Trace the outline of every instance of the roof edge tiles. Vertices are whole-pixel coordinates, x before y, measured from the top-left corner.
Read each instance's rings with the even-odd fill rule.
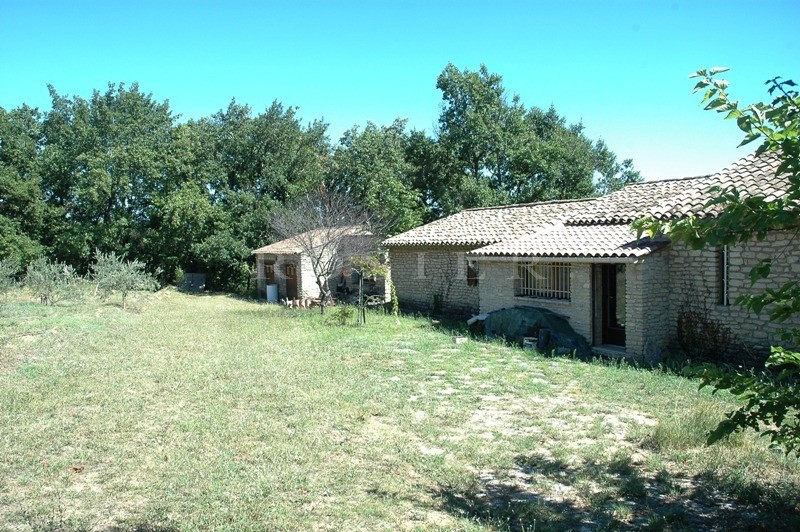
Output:
[[[752,154],[742,158],[715,174],[648,181],[629,184],[617,191],[600,197],[530,203],[467,209],[387,239],[383,243],[388,248],[411,247],[480,247],[514,241],[530,235],[543,226],[557,222],[567,226],[612,226],[626,224],[647,216],[663,219],[674,219],[686,216],[713,216],[716,211],[705,206],[710,197],[709,189],[714,186],[723,188],[736,187],[743,195],[776,198],[785,193],[788,180],[776,174],[780,159],[773,153],[759,156]]]

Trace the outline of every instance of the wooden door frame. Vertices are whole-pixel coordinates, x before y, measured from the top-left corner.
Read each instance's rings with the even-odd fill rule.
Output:
[[[614,322],[616,316],[617,268],[623,267],[627,268],[625,264],[610,263],[601,265],[601,273],[600,277],[601,287],[600,293],[601,301],[601,336],[603,344],[614,345],[624,347],[626,339],[624,323],[620,326]],[[626,281],[625,291],[627,294],[627,283]]]
[[[284,272],[284,277],[286,281],[286,295],[287,299],[296,299],[299,297],[298,288],[298,284],[297,265],[290,263],[286,263],[283,268]],[[290,269],[292,274],[290,276]],[[291,286],[292,290],[289,290]]]

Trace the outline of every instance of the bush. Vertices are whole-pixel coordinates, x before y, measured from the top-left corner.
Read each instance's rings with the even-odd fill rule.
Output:
[[[154,276],[146,272],[144,264],[138,261],[125,261],[123,256],[118,256],[114,253],[106,254],[95,251],[95,262],[91,267],[91,274],[97,288],[105,299],[116,292],[120,293],[122,300],[122,306],[125,310],[128,293],[132,291],[154,291],[157,287],[157,282]]]
[[[61,300],[72,299],[78,297],[78,283],[79,279],[73,268],[67,264],[56,261],[50,261],[45,258],[40,258],[28,265],[25,278],[25,285],[38,296],[41,304],[53,305]]]
[[[8,292],[15,286],[16,282],[15,276],[19,270],[19,264],[14,258],[7,258],[0,261],[0,294],[2,294],[4,301],[7,300]]]
[[[347,325],[348,322],[352,320],[356,309],[352,306],[343,304],[335,307],[333,311],[326,317],[325,322],[330,325],[337,325],[342,326]]]
[[[722,362],[736,344],[734,335],[731,329],[710,318],[708,309],[685,304],[678,315],[677,324],[677,341],[682,351],[690,359],[714,362]]]

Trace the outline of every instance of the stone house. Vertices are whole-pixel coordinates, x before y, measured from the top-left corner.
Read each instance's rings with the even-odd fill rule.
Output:
[[[800,246],[789,232],[774,232],[762,240],[729,248],[692,250],[663,238],[636,238],[630,223],[647,215],[664,221],[689,216],[714,216],[706,204],[711,197],[710,187],[735,187],[741,194],[776,199],[784,194],[789,181],[775,175],[778,158],[768,155],[760,157],[748,156],[712,176],[635,183],[607,196],[589,199],[469,209],[385,240],[398,297],[403,306],[466,315],[519,306],[544,307],[567,317],[572,327],[598,349],[657,361],[666,347],[676,338],[678,317],[689,308],[700,312],[709,319],[730,329],[740,342],[760,351],[780,342],[779,327],[762,314],[758,316],[732,304],[739,295],[751,291],[748,272],[762,258],[775,257],[769,283],[777,286],[800,277]]]
[[[328,262],[333,266],[333,273],[328,280],[328,285],[335,297],[346,297],[358,291],[359,274],[351,268],[350,261],[355,254],[369,247],[366,243],[374,239],[370,233],[355,227],[341,227],[309,231],[287,239],[267,245],[252,251],[256,259],[256,284],[259,298],[267,298],[267,285],[277,286],[277,299],[320,298],[320,292],[313,266],[313,260]],[[365,294],[382,297],[384,301],[388,300],[389,288],[386,279],[379,277],[367,277],[364,281]],[[332,245],[339,247],[334,255]]]

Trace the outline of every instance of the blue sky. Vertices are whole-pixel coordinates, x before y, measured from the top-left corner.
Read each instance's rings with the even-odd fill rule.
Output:
[[[92,89],[104,89],[108,82],[135,82],[187,119],[205,116],[227,106],[232,97],[261,111],[274,100],[298,107],[303,120],[324,118],[334,141],[348,127],[371,120],[382,125],[403,116],[413,128],[431,131],[436,124],[441,96],[435,87],[436,77],[448,62],[475,70],[482,63],[503,76],[505,86],[528,106],[554,107],[571,122],[582,121],[591,137],[604,139],[621,158],[630,157],[648,179],[702,174],[716,171],[749,152],[735,148],[741,138],[734,124],[700,108],[687,75],[701,67],[730,66],[731,93],[746,103],[768,99],[762,82],[777,75],[800,81],[800,46],[796,43],[800,22],[800,1],[707,2],[685,1],[505,2],[501,1],[353,2],[203,2],[138,1],[61,2],[1,0],[0,5],[0,106],[8,109],[25,103],[45,109],[50,107],[46,84],[51,82],[60,93],[90,96]]]

